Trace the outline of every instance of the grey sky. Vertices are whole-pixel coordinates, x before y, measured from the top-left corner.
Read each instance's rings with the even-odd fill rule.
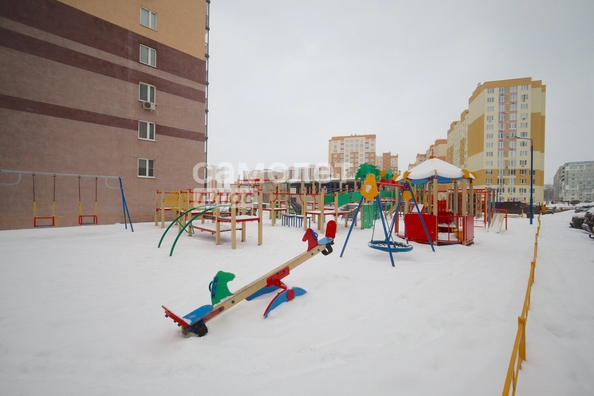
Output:
[[[346,0],[212,0],[210,8],[209,131],[208,162],[270,166],[276,163],[317,163],[327,161],[327,144],[332,136],[371,133],[377,135],[377,151],[398,154],[401,170],[414,161],[417,153],[426,151],[436,139],[446,138],[449,127],[468,106],[468,100],[479,82],[525,77],[541,80],[547,86],[545,182],[550,183],[559,166],[568,161],[594,160],[594,0],[466,1],[424,0],[419,1],[379,0],[362,2]]]

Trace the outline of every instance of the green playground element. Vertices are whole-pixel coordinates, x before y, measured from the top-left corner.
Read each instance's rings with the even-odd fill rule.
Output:
[[[212,305],[217,305],[221,300],[234,295],[229,289],[227,284],[234,279],[235,279],[235,275],[232,273],[222,271],[218,271],[217,273],[209,285],[209,290],[211,293],[211,299]]]
[[[190,213],[190,214],[197,210],[200,211],[189,219],[182,227],[175,239],[170,251],[170,256],[172,256],[174,250],[176,245],[179,238],[186,230],[191,224],[195,220],[204,214],[215,209],[220,208],[230,207],[232,204],[223,204],[217,205],[205,204],[189,209],[181,214],[171,222],[164,232],[158,244],[159,249],[165,236],[172,226],[176,224],[180,224],[180,219]]]
[[[355,178],[357,180],[365,180],[368,174],[372,174],[375,176],[376,180],[380,180],[380,171],[378,167],[372,164],[366,163],[362,163],[359,167],[356,173]]]
[[[362,205],[362,229],[369,229],[374,227],[375,221],[379,216],[375,203],[368,203]]]

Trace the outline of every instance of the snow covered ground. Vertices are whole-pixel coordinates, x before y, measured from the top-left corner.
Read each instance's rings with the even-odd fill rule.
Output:
[[[210,302],[208,284],[219,269],[237,275],[228,287],[235,291],[304,251],[303,230],[264,223],[264,244],[257,247],[255,224],[248,225],[248,239],[232,251],[229,234],[223,236],[223,245],[215,246],[213,235],[182,236],[171,258],[168,253],[175,235],[167,235],[161,248],[156,247],[164,230],[151,224],[134,224],[135,233],[118,225],[8,231],[0,231],[0,387],[3,395],[168,395],[274,395],[501,395],[527,286],[538,221],[531,226],[527,219],[511,218],[508,232],[496,233],[477,228],[474,246],[439,246],[433,253],[428,245],[414,244],[413,252],[396,254],[393,268],[387,254],[366,247],[372,231],[354,229],[342,259],[340,255],[348,229],[340,225],[332,255],[317,255],[297,268],[284,281],[289,285],[304,288],[308,293],[276,308],[265,320],[262,315],[272,294],[242,303],[208,322],[209,333],[204,337],[184,337],[177,326],[161,312],[162,303],[182,315]],[[542,217],[535,282],[527,325],[527,360],[520,371],[517,395],[594,395],[594,243],[584,231],[568,228],[572,211]]]

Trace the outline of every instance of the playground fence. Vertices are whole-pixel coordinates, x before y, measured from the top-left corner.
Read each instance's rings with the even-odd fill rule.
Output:
[[[517,384],[519,371],[521,368],[522,362],[526,360],[526,344],[525,333],[528,311],[530,307],[531,289],[534,282],[534,276],[536,264],[538,247],[538,240],[541,224],[541,219],[539,214],[538,219],[538,226],[535,237],[534,252],[533,259],[531,262],[531,266],[525,298],[521,314],[518,318],[518,327],[506,378],[502,395],[509,396],[511,391],[511,396],[515,395]]]

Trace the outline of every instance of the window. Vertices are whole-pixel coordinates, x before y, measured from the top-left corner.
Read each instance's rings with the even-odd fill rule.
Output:
[[[493,170],[489,169],[487,170],[486,171],[487,176],[488,175],[492,175],[492,171]]]
[[[528,127],[528,123],[526,122],[521,122],[520,124],[520,128],[526,128]]]
[[[515,185],[516,183],[516,179],[515,177],[513,178],[509,178],[508,181],[508,185]]]
[[[498,148],[504,148],[506,147],[506,143],[505,141],[501,141],[499,142],[498,143]]]
[[[506,129],[505,124],[502,123],[498,125],[498,130],[502,130],[504,131]]]
[[[499,87],[499,91],[500,95],[502,93],[506,93],[506,89],[505,87],[501,87],[500,89]]]
[[[528,85],[524,85],[520,88],[523,90],[528,90],[529,88],[529,86]]]
[[[504,104],[507,100],[506,96],[499,96],[499,102],[501,103],[503,102]]]
[[[139,83],[139,100],[141,101],[155,103],[156,89],[156,87],[154,86],[143,83]]]
[[[528,137],[528,132],[521,132],[520,135],[522,137]],[[523,142],[525,143],[526,146],[527,144],[527,142]]]
[[[516,174],[516,169],[510,169],[509,171],[509,175],[511,176],[515,176]],[[512,160],[508,161],[508,165],[509,167],[516,166],[515,164],[515,160],[511,161]],[[512,163],[513,161],[513,165]]]
[[[506,137],[505,133],[503,132],[499,132],[498,134],[498,138],[501,139],[505,139]]]
[[[486,161],[486,166],[493,166],[493,161]]]
[[[521,160],[519,161],[520,165],[521,166],[526,166],[527,164],[527,160]]]
[[[506,156],[506,151],[498,151],[498,157],[501,158],[505,158]]]
[[[489,142],[487,143],[486,144],[486,148],[493,148],[493,142]]]
[[[527,171],[525,169],[521,169],[520,171],[520,175],[526,175],[527,173]]]
[[[154,160],[139,158],[138,161],[138,177],[148,177],[153,178],[154,176]]]
[[[511,95],[510,97],[510,101],[513,102],[517,102],[517,95],[513,94],[515,95]]]
[[[486,152],[486,157],[493,157],[493,152],[489,151],[490,152]]]
[[[528,94],[522,94],[521,96],[521,100],[524,101],[528,100],[529,96]]]
[[[529,108],[529,104],[525,103],[523,104],[521,104],[521,109],[527,109]]]
[[[486,127],[487,130],[493,130],[494,128],[493,124],[488,124]]]
[[[156,67],[156,50],[154,49],[141,44],[140,47],[140,62],[147,65],[154,67]]]
[[[517,92],[517,86],[513,86],[511,87],[510,88],[510,92]]]
[[[520,156],[527,156],[528,154],[528,152],[524,150],[523,150],[521,151],[520,152]]]
[[[499,114],[498,119],[500,121],[505,121],[506,119],[506,114]]]
[[[498,160],[498,168],[502,168],[505,167],[505,160]]]
[[[517,114],[513,113],[509,115],[509,119],[512,120],[516,120],[516,118]]]
[[[141,7],[140,10],[140,24],[154,30],[157,30],[157,14],[143,7]]]
[[[517,104],[510,104],[509,109],[511,111],[516,111],[517,109]]]
[[[494,88],[488,88],[487,91],[487,93],[494,93]]]
[[[492,184],[492,180],[493,179],[490,178],[486,179],[486,183],[487,185],[491,185]]]
[[[494,110],[494,106],[487,106],[487,112],[493,112]]]
[[[488,115],[490,116],[487,116],[487,120],[488,122],[492,122],[494,118],[492,115]]]
[[[526,194],[527,190],[526,188],[519,188],[519,193],[522,194]]]
[[[513,122],[515,123],[510,123],[509,125],[509,129],[512,130],[518,129],[517,128],[517,123]],[[511,114],[514,115],[515,117],[515,114]]]
[[[500,105],[499,108],[499,112],[505,112],[506,110],[506,105]]]
[[[494,135],[493,133],[487,133],[486,137],[488,138],[486,139],[493,139]]]
[[[515,137],[516,137],[516,132],[510,132],[509,135],[510,138]],[[514,140],[513,145],[514,146],[510,145],[510,147],[514,147],[515,149],[516,145],[516,143]],[[510,129],[511,127],[511,125],[514,125],[512,124],[510,124]]]
[[[494,101],[494,97],[488,97],[487,99],[487,103],[493,103]]]
[[[151,122],[141,121],[139,121],[138,128],[138,138],[144,140],[149,140],[154,141],[155,139],[155,124]]]

